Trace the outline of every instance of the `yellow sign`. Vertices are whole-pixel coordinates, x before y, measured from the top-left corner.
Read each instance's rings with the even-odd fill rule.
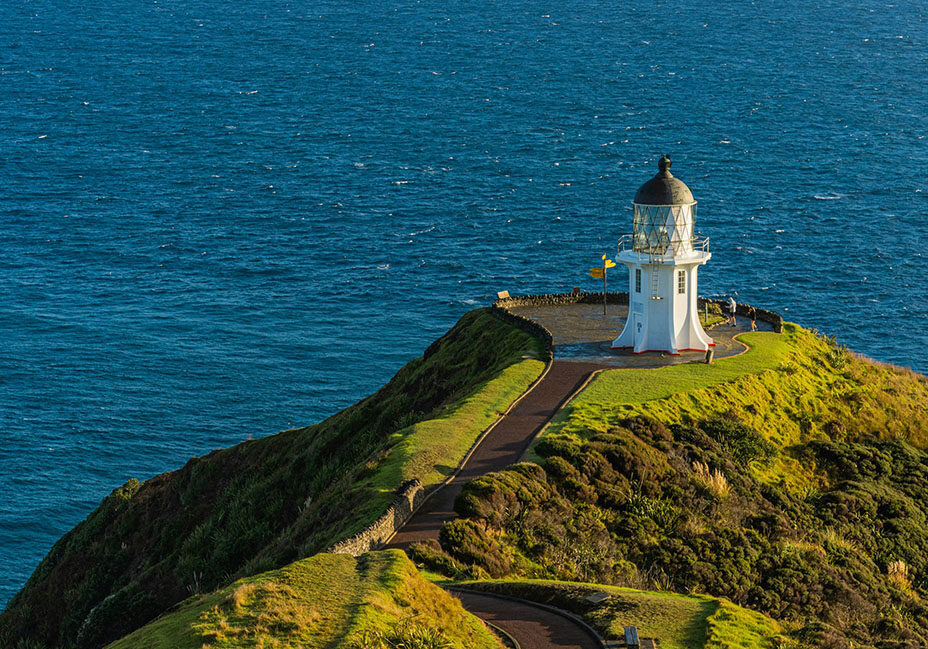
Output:
[[[602,279],[604,276],[604,269],[599,267],[594,268],[590,268],[590,277],[597,279]]]
[[[611,260],[607,259],[605,262],[604,267],[608,269],[616,266],[615,262]]]

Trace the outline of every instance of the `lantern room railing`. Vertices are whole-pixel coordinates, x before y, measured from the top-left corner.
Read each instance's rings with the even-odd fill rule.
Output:
[[[663,258],[670,249],[675,254],[683,254],[687,252],[709,252],[709,237],[691,237],[687,239],[671,240],[666,234],[662,237],[645,237],[640,234],[624,234],[619,238],[617,249],[619,255],[627,251],[638,253],[639,258],[643,255]]]

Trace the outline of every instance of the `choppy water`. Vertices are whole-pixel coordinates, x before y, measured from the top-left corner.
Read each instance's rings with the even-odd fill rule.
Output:
[[[918,2],[601,3],[581,0],[544,7],[531,2],[303,2],[164,0],[124,3],[13,0],[0,5],[0,603],[14,595],[52,543],[128,477],[150,477],[211,449],[321,419],[374,390],[472,307],[486,304],[497,290],[532,292],[596,286],[583,274],[630,224],[630,199],[665,151],[700,202],[698,228],[712,239],[713,261],[699,273],[703,294],[727,294],[780,311],[876,358],[928,370],[924,248],[928,240],[928,61],[926,4]]]

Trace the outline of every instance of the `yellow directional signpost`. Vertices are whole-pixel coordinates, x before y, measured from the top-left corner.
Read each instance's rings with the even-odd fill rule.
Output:
[[[615,262],[610,259],[609,260],[605,254],[602,257],[602,266],[598,267],[590,268],[590,276],[595,279],[603,279],[603,299],[604,315],[606,315],[607,293],[607,271],[608,269],[616,266]]]

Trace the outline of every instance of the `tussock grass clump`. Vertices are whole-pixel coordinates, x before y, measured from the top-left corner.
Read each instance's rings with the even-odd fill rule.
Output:
[[[723,473],[717,468],[711,471],[706,463],[697,461],[693,461],[692,465],[694,477],[697,482],[721,499],[729,494],[729,484]]]
[[[909,569],[905,562],[900,560],[896,560],[888,563],[886,572],[887,576],[887,580],[903,590],[910,591],[912,586],[909,574]]]
[[[347,649],[450,649],[452,645],[443,632],[412,620],[407,619],[399,622],[386,629],[368,629],[354,636],[346,645]]]

